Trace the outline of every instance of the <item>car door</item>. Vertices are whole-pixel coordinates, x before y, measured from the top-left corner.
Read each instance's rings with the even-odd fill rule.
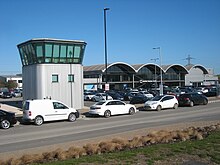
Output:
[[[173,96],[165,96],[162,100],[162,108],[171,108],[174,104],[172,100],[173,98]]]
[[[107,108],[106,106],[107,110],[110,110],[112,115],[123,114],[124,112],[124,106],[118,101],[110,101],[107,105],[106,103]]]
[[[194,104],[200,104],[200,98],[199,94],[195,93],[193,93],[192,96]]]
[[[111,115],[113,115],[117,114],[116,108],[117,109],[115,101],[109,101],[106,105],[106,110],[110,110],[111,111]]]
[[[203,95],[202,94],[198,94],[198,100],[199,104],[203,104],[204,103],[204,99],[205,99]]]
[[[126,114],[130,111],[126,108],[126,104],[125,103],[120,101],[116,101],[117,107],[117,114]]]
[[[59,102],[53,102],[53,112],[54,110],[53,120],[60,120],[67,119],[69,114],[68,115],[69,111],[69,108],[65,105]]]

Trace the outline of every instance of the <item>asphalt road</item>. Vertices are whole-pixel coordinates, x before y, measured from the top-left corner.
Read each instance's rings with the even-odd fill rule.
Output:
[[[206,106],[184,107],[180,107],[176,110],[173,109],[163,110],[161,112],[153,111],[140,111],[133,115],[127,115],[113,116],[109,118],[95,117],[89,117],[80,119],[73,123],[66,121],[53,122],[45,123],[41,126],[36,126],[32,124],[24,125],[20,124],[13,127],[7,130],[0,129],[0,158],[4,153],[27,149],[32,149],[36,147],[45,147],[45,146],[74,141],[83,140],[87,140],[93,138],[116,134],[139,129],[148,128],[158,127],[166,125],[191,122],[202,122],[209,121],[220,120],[220,102],[216,102],[214,103],[210,103]]]

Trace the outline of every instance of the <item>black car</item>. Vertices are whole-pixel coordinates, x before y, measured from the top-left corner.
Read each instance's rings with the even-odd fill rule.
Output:
[[[15,116],[15,113],[9,112],[2,110],[0,110],[0,127],[4,129],[7,129],[11,126],[17,123],[17,120]]]
[[[147,97],[144,95],[138,95],[133,97],[132,97],[130,101],[130,104],[140,104],[144,103],[150,99],[152,98]]]
[[[208,92],[204,93],[205,96],[210,97],[217,96],[218,94],[218,89],[216,88],[212,88],[208,89]]]
[[[125,94],[124,99],[126,101],[130,101],[133,97],[138,95],[140,93],[138,92],[129,92]]]
[[[9,92],[2,92],[4,93],[0,96],[3,98],[12,98],[12,94]]]
[[[113,99],[118,100],[125,100],[123,99],[125,98],[118,93],[110,92],[108,93]]]
[[[184,94],[180,94],[178,98],[179,105],[181,106],[185,106],[185,105],[189,106],[193,107],[192,106],[201,104],[205,105],[208,104],[208,100],[207,97],[202,94],[194,93],[186,93]]]

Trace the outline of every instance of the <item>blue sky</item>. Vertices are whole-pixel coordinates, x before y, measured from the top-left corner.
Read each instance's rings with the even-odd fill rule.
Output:
[[[156,47],[161,47],[162,64],[179,64],[186,65],[188,61],[184,59],[189,55],[194,58],[191,63],[196,64],[200,64],[208,68],[214,68],[215,74],[220,74],[220,0],[36,0],[2,0],[0,6],[0,18],[1,22],[0,31],[0,55],[1,59],[0,68],[0,74],[10,74],[21,73],[22,67],[18,51],[16,45],[27,40],[34,38],[52,38],[78,40],[84,40],[87,44],[83,65],[104,64],[104,43],[103,8],[108,7],[111,9],[107,12],[107,37],[108,59],[108,63],[119,62],[124,62],[131,64],[152,63],[150,59],[159,57],[158,51],[151,48]]]

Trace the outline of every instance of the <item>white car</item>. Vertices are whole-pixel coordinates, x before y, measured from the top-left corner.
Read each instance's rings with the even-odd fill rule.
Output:
[[[95,95],[95,93],[93,92],[84,92],[84,100],[86,101],[88,101],[92,100],[92,99]]]
[[[26,100],[23,104],[23,121],[29,122],[34,121],[35,124],[38,125],[38,126],[43,124],[43,122],[48,121],[64,120],[68,120],[72,122],[76,120],[79,116],[79,112],[76,110],[72,108],[70,108],[63,103],[59,101],[47,99],[42,99],[44,100],[39,99],[37,100]]]
[[[106,96],[107,98],[107,100],[112,100],[114,99],[109,95],[105,93],[97,93],[94,97],[93,95],[92,101],[98,102],[104,100],[106,100]]]
[[[178,107],[178,101],[175,96],[171,95],[163,95],[159,96],[156,96],[150,100],[146,102],[145,101],[144,108],[144,109],[149,110],[155,110],[159,111],[163,109],[174,108],[172,109],[177,109]]]
[[[150,93],[146,91],[140,91],[139,93],[147,97],[148,98],[153,98],[154,97],[153,94]]]
[[[94,115],[98,115],[103,116],[107,118],[113,115],[125,114],[129,114],[132,115],[137,112],[137,110],[135,106],[131,104],[126,104],[125,102],[118,100],[109,100],[105,101],[101,101],[96,103],[90,107],[89,114]]]

